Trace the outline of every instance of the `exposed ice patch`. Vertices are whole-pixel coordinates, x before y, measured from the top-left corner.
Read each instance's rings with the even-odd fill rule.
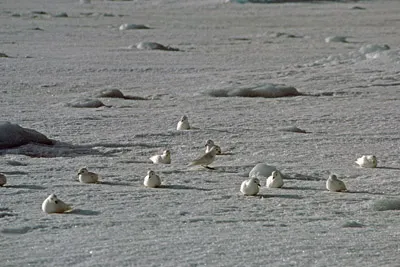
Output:
[[[0,149],[16,147],[31,143],[34,143],[48,145],[53,145],[54,141],[48,138],[44,135],[32,129],[24,128],[16,124],[13,124],[9,122],[0,122]]]
[[[218,89],[212,90],[207,92],[208,95],[215,97],[255,97],[272,98],[283,97],[298,96],[303,94],[298,92],[296,88],[294,87],[283,85],[277,84],[268,83],[255,86],[238,88]]]
[[[127,30],[133,30],[137,29],[135,30],[142,29],[150,29],[150,28],[142,24],[124,24],[120,25],[119,29],[120,31]]]
[[[165,46],[161,44],[154,42],[138,42],[140,43],[136,44],[136,48],[142,50],[156,50],[173,51],[180,51],[179,49],[168,46]],[[129,48],[133,48],[131,45]]]
[[[372,208],[377,211],[396,210],[400,210],[400,199],[381,199],[372,203]]]

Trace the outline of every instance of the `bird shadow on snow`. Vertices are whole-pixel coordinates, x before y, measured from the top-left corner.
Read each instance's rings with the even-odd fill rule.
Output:
[[[293,190],[307,190],[322,191],[322,190],[317,188],[311,187],[307,187],[291,186],[285,186],[283,187],[282,188],[282,189]]]
[[[42,190],[47,188],[45,187],[36,185],[28,184],[22,184],[24,185],[20,184],[22,185],[7,185],[3,187],[9,188],[24,189]]]
[[[300,174],[296,173],[297,174],[288,175],[284,175],[284,179],[291,180],[315,181],[324,181],[327,179],[313,176]]]
[[[396,167],[391,167],[379,166],[375,168],[380,169],[396,170],[400,170],[400,168]]]
[[[276,198],[274,197],[278,198],[293,199],[302,199],[304,198],[298,195],[288,194],[259,194],[255,196],[258,196],[256,197],[265,198]]]
[[[97,183],[100,184],[101,184],[113,186],[128,186],[132,185],[132,184],[124,182],[117,182],[105,181],[101,181]]]
[[[90,210],[78,209],[74,209],[72,210],[65,214],[83,215],[86,216],[92,216],[101,214],[101,212]]]
[[[385,195],[385,193],[380,192],[376,192],[362,191],[358,191],[348,190],[342,193],[353,194],[364,194],[379,195]]]
[[[213,189],[208,189],[196,187],[181,185],[162,185],[158,188],[165,189],[170,189],[187,190],[193,190],[206,191],[210,191]]]

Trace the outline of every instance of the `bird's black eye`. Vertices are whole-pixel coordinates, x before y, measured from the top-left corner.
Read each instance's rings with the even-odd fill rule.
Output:
[[[55,204],[58,204],[58,200],[57,201],[56,199]]]

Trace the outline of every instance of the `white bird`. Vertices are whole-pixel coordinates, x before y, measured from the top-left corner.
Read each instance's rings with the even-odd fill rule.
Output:
[[[46,198],[42,204],[42,210],[46,213],[63,213],[72,210],[72,208],[61,200],[57,198],[55,194],[51,194],[50,196]]]
[[[154,164],[170,164],[171,162],[171,154],[169,150],[167,150],[163,151],[163,154],[159,155],[155,155],[149,158]]]
[[[159,176],[155,174],[155,172],[151,170],[150,169],[147,173],[147,174],[144,179],[144,185],[147,187],[155,188],[160,186],[161,184],[161,180]]]
[[[331,174],[326,182],[326,186],[327,190],[331,191],[332,192],[340,192],[347,191],[347,189],[343,181],[339,180],[336,175],[332,174],[332,176]]]
[[[89,172],[87,168],[85,167],[81,168],[80,168],[78,172],[78,178],[81,183],[97,183],[99,179],[99,175],[93,172]]]
[[[180,120],[177,125],[177,130],[188,130],[190,129],[189,120],[188,122],[188,118],[185,114]]]
[[[0,174],[0,187],[4,186],[6,184],[7,180],[5,175],[1,173]]]
[[[221,150],[220,146],[216,145],[215,144],[212,140],[207,140],[205,146],[206,148],[205,153],[207,153],[212,149],[210,148],[215,147],[216,151],[216,155],[220,155],[222,154],[222,150]]]
[[[190,166],[192,166],[199,165],[209,169],[214,169],[208,166],[209,165],[215,160],[215,156],[217,152],[216,148],[212,146],[211,150],[200,157],[192,161],[189,165]]]
[[[360,167],[367,168],[376,168],[377,166],[377,160],[376,156],[372,155],[366,155],[368,156],[363,155],[363,156],[359,158],[354,162],[357,163]]]
[[[244,195],[251,196],[258,194],[260,186],[260,182],[258,178],[251,178],[242,182],[240,190]]]
[[[266,181],[266,187],[269,188],[281,188],[283,185],[284,184],[282,174],[278,171],[273,171],[271,175],[271,176],[268,177]]]

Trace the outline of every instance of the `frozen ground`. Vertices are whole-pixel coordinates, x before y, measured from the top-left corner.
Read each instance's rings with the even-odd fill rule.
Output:
[[[1,151],[0,171],[8,176],[8,186],[0,189],[0,266],[382,266],[399,266],[400,219],[399,214],[400,132],[400,6],[398,1],[331,2],[284,4],[224,4],[222,0],[186,1],[96,1],[82,5],[78,1],[62,0],[0,1],[0,52],[10,56],[0,58],[1,84],[0,110],[3,120],[36,130],[59,142],[53,147],[31,145]],[[275,190],[262,188],[258,197],[243,197],[239,191],[240,185],[254,165],[261,161],[274,165],[286,176],[284,188]],[[294,86],[303,96],[276,98],[214,97],[206,92],[254,87],[268,83]],[[188,162],[202,153],[206,139],[213,139],[226,153],[214,162],[215,171],[187,167]],[[127,95],[142,97],[148,100],[98,98],[109,107],[75,108],[70,105],[87,98],[96,100],[99,90],[117,88]],[[75,207],[73,214],[47,215],[41,211],[41,203],[51,192]],[[75,181],[78,167],[85,166],[102,175],[103,184],[85,185]],[[325,190],[325,182],[331,172],[347,183],[350,193],[330,193]],[[146,189],[141,185],[149,168],[161,176],[165,189]],[[379,169],[359,169],[353,162],[364,153],[377,155]],[[168,148],[172,153],[172,165],[151,165],[147,158]],[[155,42],[181,51],[143,50],[135,49],[138,42]],[[176,124],[185,113],[196,130],[176,132]],[[359,52],[360,47],[368,45],[389,45],[389,50],[368,54]],[[123,23],[142,24],[151,29],[119,31]],[[290,127],[297,127],[310,133],[280,131]],[[36,14],[32,11],[43,11],[48,14]]]

